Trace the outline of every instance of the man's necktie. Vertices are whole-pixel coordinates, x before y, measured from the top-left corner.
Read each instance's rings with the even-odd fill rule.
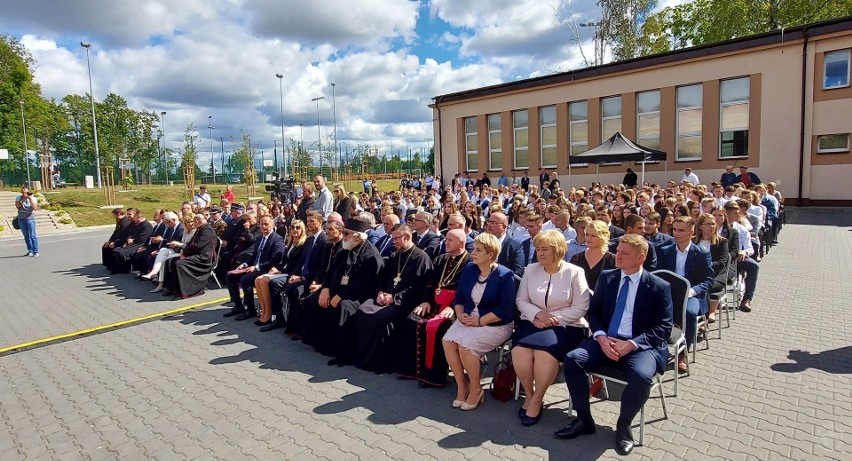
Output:
[[[266,242],[267,238],[265,235],[261,241],[260,246],[258,247],[255,265],[259,265],[261,259],[262,251]]]
[[[626,306],[630,284],[630,278],[625,276],[622,280],[616,303],[615,310],[607,332],[607,336],[612,337],[617,337],[619,328],[623,317]]]

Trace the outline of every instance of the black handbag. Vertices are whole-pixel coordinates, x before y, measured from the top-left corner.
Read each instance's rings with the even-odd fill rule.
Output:
[[[12,219],[12,227],[17,230],[21,230],[20,229],[19,219],[17,217]]]

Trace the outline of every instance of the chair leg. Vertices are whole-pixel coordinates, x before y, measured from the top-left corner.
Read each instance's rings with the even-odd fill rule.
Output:
[[[657,380],[660,393],[661,401],[664,414],[664,419],[668,419],[667,408],[665,396],[663,389],[662,377],[659,375],[657,375]]]
[[[604,395],[607,400],[609,400],[609,394],[608,390],[607,381],[606,379],[602,379],[602,383],[604,392]]]
[[[679,386],[679,372],[677,368],[677,362],[675,362],[674,369],[674,392],[673,396],[677,398]]]
[[[514,400],[519,400],[520,391],[521,385],[520,380],[517,376],[516,378],[514,394]]]
[[[640,429],[639,444],[640,446],[644,446],[644,428],[645,424],[644,411],[644,405],[643,405],[640,411]]]
[[[212,272],[211,275],[213,279],[216,283],[219,289],[223,288],[215,272]]]

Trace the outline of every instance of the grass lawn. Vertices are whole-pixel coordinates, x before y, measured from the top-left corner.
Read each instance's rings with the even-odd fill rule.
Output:
[[[57,204],[70,214],[78,226],[82,227],[115,223],[110,210],[97,208],[105,204],[103,189],[94,189],[72,188],[70,189],[58,189],[58,193],[47,193],[46,198],[53,204]],[[127,192],[122,191],[120,187],[116,190],[116,204],[125,207],[134,207],[143,210],[149,218],[153,215],[154,210],[163,208],[172,210],[177,209],[185,199],[183,185],[167,186],[162,185],[148,186],[137,186],[135,190]],[[380,180],[378,184],[379,189],[385,191],[398,189],[398,180]],[[238,201],[247,201],[247,191],[245,185],[236,184],[233,188]],[[208,185],[211,196],[217,198],[220,190],[224,190],[224,186],[218,185]],[[268,199],[269,195],[265,191],[262,184],[257,189],[258,195]],[[353,191],[358,192],[364,190],[353,182]]]

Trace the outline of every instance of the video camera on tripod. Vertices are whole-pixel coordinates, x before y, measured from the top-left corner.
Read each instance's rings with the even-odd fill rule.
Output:
[[[290,205],[294,203],[296,196],[295,183],[292,178],[287,178],[281,179],[278,174],[273,173],[273,177],[274,179],[271,184],[265,184],[265,190],[270,193],[272,199],[278,198],[282,204]]]

